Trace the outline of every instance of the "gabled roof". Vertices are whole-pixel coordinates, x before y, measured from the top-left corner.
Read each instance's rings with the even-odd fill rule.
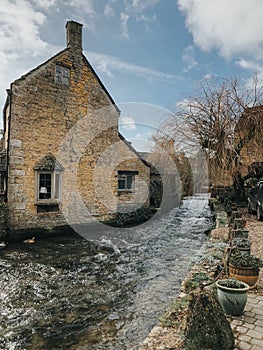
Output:
[[[66,48],[61,51],[57,53],[53,56],[51,57],[47,60],[36,67],[32,69],[15,80],[11,83],[11,85],[17,82],[24,80],[38,70],[39,70],[53,60],[57,57],[59,56],[68,50],[68,48]]]
[[[39,171],[63,171],[64,169],[64,168],[56,159],[53,154],[50,153],[45,156],[35,165],[33,169]]]
[[[263,114],[263,107],[261,104],[260,106],[248,107],[246,108],[240,117],[238,122],[237,125],[237,130],[244,131],[246,131],[249,126],[254,126],[259,123],[261,122],[262,124]]]
[[[31,75],[52,61],[57,58],[64,53],[66,53],[68,51],[73,50],[70,48],[66,48],[64,49],[53,56],[41,64],[31,70],[12,82],[11,85],[17,82],[24,80]],[[89,67],[102,89],[106,94],[110,101],[115,107],[119,114],[120,111],[115,102],[107,90],[97,74],[89,62],[85,55],[81,52],[82,57],[86,63]]]
[[[115,107],[118,113],[120,113],[120,111],[115,102],[107,90],[97,74],[90,63],[89,62],[85,55],[83,53],[82,55],[83,57],[86,62],[94,75],[96,78],[101,87],[104,91],[110,100],[111,102]]]
[[[135,149],[131,144],[131,142],[128,142],[124,137],[124,136],[119,133],[118,134],[120,138],[129,148],[146,166],[150,167],[150,166],[141,156]]]

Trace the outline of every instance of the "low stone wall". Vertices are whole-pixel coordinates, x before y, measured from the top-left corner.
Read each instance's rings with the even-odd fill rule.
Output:
[[[149,220],[155,213],[155,211],[148,207],[142,207],[138,209],[133,211],[122,212],[118,212],[116,216],[116,222],[117,226],[127,226],[131,225],[132,226],[145,221]]]

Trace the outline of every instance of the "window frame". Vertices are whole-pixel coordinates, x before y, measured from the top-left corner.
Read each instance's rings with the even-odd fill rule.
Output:
[[[35,189],[36,197],[36,203],[48,203],[46,204],[53,203],[58,203],[61,201],[62,183],[62,172],[60,171],[44,170],[38,170],[40,171],[36,171],[36,191]],[[41,182],[40,184],[41,180],[40,178],[42,174],[49,174],[51,175],[50,196],[49,198],[41,198],[40,194]]]
[[[68,67],[57,63],[55,67],[55,83],[60,84],[66,85],[66,86],[70,85],[70,68]]]
[[[118,192],[130,192],[130,193],[134,192],[135,188],[135,176],[138,175],[138,171],[118,171],[117,176],[117,188]],[[124,181],[124,185],[123,188],[120,188],[119,181]],[[130,180],[128,179],[131,178]]]
[[[6,190],[6,174],[4,172],[0,172],[0,195],[1,195],[5,194]]]

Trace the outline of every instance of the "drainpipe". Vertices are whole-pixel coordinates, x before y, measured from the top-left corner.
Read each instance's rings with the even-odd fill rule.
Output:
[[[9,107],[8,121],[8,125],[7,123],[8,128],[7,133],[8,131],[7,138],[7,142],[6,159],[6,181],[5,200],[6,204],[8,201],[8,184],[9,166],[9,156],[10,144],[11,126],[11,118],[12,100],[12,83],[11,85],[11,89],[8,89],[6,90],[8,95],[8,100],[10,108]],[[5,126],[5,133],[6,131],[6,124]],[[7,105],[6,106],[7,108]]]

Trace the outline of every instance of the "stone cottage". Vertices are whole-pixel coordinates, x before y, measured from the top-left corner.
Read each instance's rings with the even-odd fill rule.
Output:
[[[241,144],[242,149],[240,155],[242,164],[241,173],[244,178],[251,177],[263,177],[263,137],[262,139],[263,131],[263,106],[255,106],[255,107],[246,108],[240,119],[236,129],[236,133],[238,134],[238,139]]]
[[[89,222],[106,221],[114,218],[117,212],[128,212],[149,205],[149,194],[150,168],[127,141],[118,132],[119,109],[82,52],[82,25],[70,20],[66,25],[67,47],[45,62],[13,82],[7,92],[7,99],[4,107],[2,149],[0,156],[1,193],[8,207],[7,223],[9,231],[18,233],[22,236],[31,229],[52,229],[67,226],[81,225]]]
[[[263,137],[262,139],[263,131],[263,105],[251,107],[246,107],[235,126],[233,137],[234,146],[236,159],[231,154],[232,148],[228,147],[225,152],[231,155],[230,159],[233,163],[229,163],[230,166],[222,171],[217,165],[217,161],[210,167],[214,170],[210,174],[210,178],[213,185],[213,192],[219,191],[220,195],[225,194],[228,190],[230,197],[232,194],[234,169],[239,171],[236,174],[240,175],[240,178],[237,177],[241,185],[243,181],[245,186],[251,186],[263,176]],[[232,164],[234,168],[230,168]]]

